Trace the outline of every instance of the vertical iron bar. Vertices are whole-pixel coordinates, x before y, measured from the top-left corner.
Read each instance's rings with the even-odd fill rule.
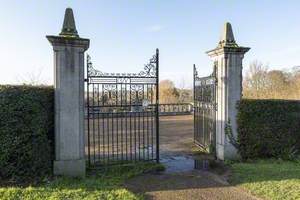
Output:
[[[143,104],[142,109],[142,129],[143,139],[142,137],[143,144],[142,149],[143,147],[143,160],[145,160],[145,122],[144,124],[145,117],[144,119],[145,109]],[[142,92],[143,94],[142,99],[142,103],[144,103],[145,95],[145,89],[144,91],[145,86],[143,83],[142,87],[143,85]]]
[[[110,115],[109,117],[109,112],[107,112],[106,115],[107,130],[107,146],[108,144],[107,151],[107,163],[109,163],[110,159],[110,148],[109,150],[110,146],[110,142],[109,127],[109,119]]]
[[[138,143],[139,141],[138,146],[138,154],[139,162],[141,158],[140,157],[140,148],[141,150],[140,145],[140,134],[141,136],[140,129],[140,116],[141,118],[140,113],[140,109],[139,107],[138,116]]]
[[[124,151],[123,146],[123,138],[124,134],[123,129],[124,128],[123,125],[123,120],[124,116],[122,114],[120,121],[121,119],[121,161],[123,162],[124,159],[123,154],[124,154],[123,149]],[[123,107],[122,108],[123,102],[123,88],[122,83],[121,83],[120,87],[121,85],[120,102],[121,100],[120,105],[122,109]]]
[[[114,162],[115,158],[115,145],[114,140],[115,142],[114,137],[114,117],[115,115],[112,111],[111,114],[111,128],[112,142],[112,159]]]
[[[156,91],[156,160],[158,164],[159,162],[159,112],[158,108],[159,104],[159,49],[156,49],[156,88],[157,86]]]
[[[130,112],[129,111],[130,116],[129,114],[130,120],[130,129],[129,127],[130,131],[130,159],[132,162],[132,98],[131,100],[132,96],[131,98],[132,92],[131,83],[131,79],[130,77],[129,88],[129,99],[130,103],[129,101],[130,107],[129,106]]]
[[[95,135],[95,86],[93,82],[92,86],[93,90],[93,96],[92,94],[93,99],[92,106],[93,112],[93,116],[92,114],[93,118],[93,148],[94,156],[93,154],[94,160],[93,160],[95,164],[96,156],[96,150]]]
[[[97,139],[98,145],[98,160],[100,161],[101,158],[100,153],[100,140],[101,142],[100,137],[100,105],[99,92],[100,94],[99,89],[100,91],[99,86],[99,84],[97,84],[97,109],[98,107],[97,112],[98,112],[97,114],[98,120],[97,118],[98,123],[97,124],[98,138],[97,137],[98,141]]]
[[[193,112],[194,116],[194,144],[196,140],[196,133],[197,135],[196,130],[197,132],[196,125],[196,100],[195,96],[196,98],[195,91],[196,91],[195,86],[195,73],[196,67],[194,63],[193,66],[193,94],[194,106],[193,110],[194,108],[194,114]]]
[[[87,80],[86,78],[87,86],[87,124],[88,128],[87,126],[88,132],[88,163],[89,167],[91,167],[90,154],[90,114],[89,109],[90,111],[89,105],[90,107],[89,103],[89,99],[90,101],[89,96],[89,70],[88,72],[89,66],[89,60],[87,57]]]
[[[154,97],[153,90],[154,86],[155,85],[151,84],[151,158],[153,161],[154,151],[154,129],[153,125],[154,127],[153,119],[155,114],[154,111],[155,113],[153,106],[153,95]]]
[[[102,116],[102,134],[103,142],[102,140],[103,147],[102,145],[103,157],[103,162],[105,161],[106,153],[105,138],[105,125],[104,118],[105,120],[104,111],[105,113],[104,104],[104,88],[102,83],[101,85],[102,89],[101,93],[102,99],[101,118]]]
[[[134,118],[134,140],[135,154],[135,162],[137,159],[137,151],[136,153],[137,149],[137,143],[136,139],[137,129],[137,118],[136,105],[135,105]],[[135,104],[136,104],[137,98],[135,101]]]
[[[146,115],[147,127],[147,157],[149,161],[149,149],[150,151],[149,146],[150,146],[149,143],[149,138],[150,140],[149,135],[149,131],[150,133],[149,126],[149,115],[148,106],[150,105],[147,105]],[[147,100],[148,104],[150,103],[149,100],[149,86],[147,83],[146,87],[147,85],[146,95],[147,93]]]
[[[217,113],[217,100],[218,96],[217,91],[218,78],[218,74],[217,61],[215,64],[214,82],[214,87],[213,85],[214,91],[214,101],[213,99],[214,107],[213,126],[214,135],[213,140],[213,149],[214,147],[213,151],[215,154],[215,159],[216,157],[216,121],[217,115],[216,117]]]
[[[116,120],[116,129],[117,139],[116,137],[117,143],[117,161],[119,158],[119,117],[118,115],[121,115],[119,114],[117,115]],[[116,86],[116,103],[117,109],[118,107],[117,113],[119,113],[119,98],[118,99],[119,93],[119,89],[117,83]]]
[[[125,80],[125,89],[124,87],[125,91],[125,106],[126,104],[125,111],[125,131],[126,129],[125,134],[126,139],[125,137],[126,149],[126,162],[128,159],[128,140],[127,136],[128,138],[127,127],[128,129],[127,124],[127,116],[128,118],[127,114],[129,113],[127,111],[128,107],[127,109],[128,104],[127,99],[127,85]]]

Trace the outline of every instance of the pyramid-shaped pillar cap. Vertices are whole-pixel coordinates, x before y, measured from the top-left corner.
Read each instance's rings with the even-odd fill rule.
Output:
[[[218,46],[219,47],[238,47],[238,46],[234,38],[234,34],[233,33],[231,24],[228,22],[227,21],[224,25],[224,26],[221,36]]]
[[[65,13],[63,25],[61,32],[59,35],[65,37],[79,37],[78,33],[76,29],[75,21],[72,8],[67,8],[65,11]]]
[[[224,51],[229,52],[234,52],[245,53],[251,48],[247,47],[239,46],[236,42],[234,36],[231,24],[228,22],[226,22],[222,31],[220,40],[216,48],[206,52],[208,55],[214,57],[212,56],[218,55],[224,53]]]

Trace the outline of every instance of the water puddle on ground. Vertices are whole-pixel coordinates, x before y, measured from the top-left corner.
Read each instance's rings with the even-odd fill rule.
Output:
[[[202,159],[198,159],[191,156],[170,156],[161,159],[160,162],[166,166],[166,173],[185,172],[193,170],[209,170],[209,160]]]

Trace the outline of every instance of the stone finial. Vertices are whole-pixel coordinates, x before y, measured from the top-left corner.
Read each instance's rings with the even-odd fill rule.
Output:
[[[238,47],[238,46],[235,41],[233,33],[231,24],[228,22],[226,22],[224,26],[224,27],[218,47]]]
[[[79,37],[78,32],[77,32],[74,18],[73,11],[71,8],[67,8],[65,12],[64,20],[62,30],[60,34],[59,34],[60,36],[69,37]]]

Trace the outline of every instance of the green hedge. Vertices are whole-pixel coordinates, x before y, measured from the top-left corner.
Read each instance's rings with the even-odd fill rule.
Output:
[[[238,105],[238,114],[237,118],[238,128],[238,141],[240,153],[243,159],[264,158],[274,157],[277,158],[291,158],[300,152],[300,101],[276,100],[254,100],[246,99],[240,101]]]
[[[15,181],[28,181],[32,179],[37,180],[51,173],[54,148],[53,149],[54,127],[54,92],[53,87],[35,86],[28,86],[24,85],[20,86],[0,85],[0,170],[0,179]]]

